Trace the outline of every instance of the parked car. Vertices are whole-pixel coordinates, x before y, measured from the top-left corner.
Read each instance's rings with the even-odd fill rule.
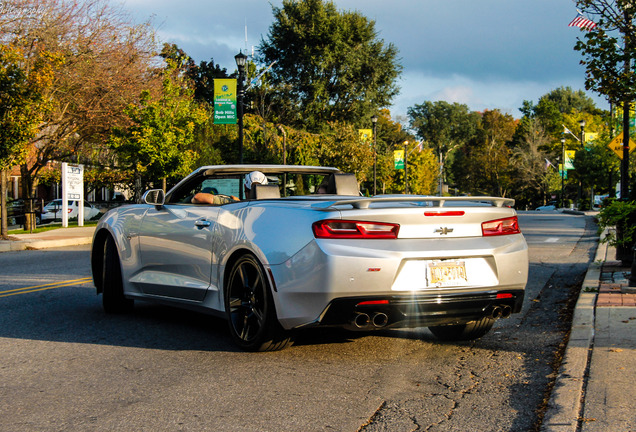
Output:
[[[538,211],[554,211],[556,210],[556,206],[552,204],[548,204],[550,205],[545,205],[537,207],[535,210]]]
[[[61,199],[55,199],[45,205],[40,215],[36,216],[36,223],[46,223],[54,221],[58,221],[62,219],[62,206],[63,204]],[[84,221],[90,220],[99,216],[101,212],[94,206],[86,201],[84,201]],[[68,218],[70,219],[78,217],[79,213],[79,200],[68,200],[67,204],[68,206]]]
[[[9,226],[15,225],[19,225],[24,223],[24,200],[20,199],[13,199],[7,198],[7,217]]]
[[[486,334],[497,320],[521,311],[528,274],[528,252],[511,199],[492,197],[435,197],[408,195],[360,197],[356,177],[333,168],[271,165],[238,165],[200,167],[165,194],[162,190],[147,190],[140,204],[125,205],[107,212],[97,225],[92,244],[91,263],[94,283],[107,313],[131,312],[135,300],[146,300],[226,317],[233,340],[243,349],[252,351],[279,350],[291,344],[293,333],[309,327],[332,326],[364,331],[386,328],[427,326],[441,340],[475,339]],[[194,194],[214,188],[217,194],[242,198],[243,178],[254,169],[266,174],[267,184],[254,185],[249,198],[238,201],[231,199],[215,200],[221,204],[192,204]]]

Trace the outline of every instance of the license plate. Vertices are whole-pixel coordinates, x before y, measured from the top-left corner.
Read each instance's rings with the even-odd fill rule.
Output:
[[[445,261],[443,262],[433,262],[428,264],[427,271],[428,285],[431,286],[444,287],[466,285],[468,284],[466,269],[464,261]]]

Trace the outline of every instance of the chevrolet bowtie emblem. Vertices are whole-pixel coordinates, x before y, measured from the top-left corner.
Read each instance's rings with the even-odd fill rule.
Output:
[[[453,232],[453,228],[441,227],[440,228],[435,230],[434,232],[436,233],[440,233],[442,235],[446,235],[449,233]]]

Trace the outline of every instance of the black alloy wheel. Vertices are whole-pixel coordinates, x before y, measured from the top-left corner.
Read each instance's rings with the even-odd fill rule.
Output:
[[[283,349],[291,343],[290,334],[282,328],[276,317],[275,309],[267,278],[263,269],[256,257],[250,254],[245,254],[235,262],[229,275],[225,295],[225,307],[231,335],[236,343],[243,349],[249,351],[271,351]]]

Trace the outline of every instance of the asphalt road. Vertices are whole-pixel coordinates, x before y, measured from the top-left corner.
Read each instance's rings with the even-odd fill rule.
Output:
[[[590,218],[552,213],[527,213],[519,218],[531,250],[530,280],[522,313],[498,322],[490,333],[480,340],[463,343],[439,343],[426,329],[388,330],[372,334],[359,334],[333,330],[305,332],[290,349],[272,353],[245,353],[234,348],[223,320],[154,305],[138,304],[132,316],[105,316],[90,280],[88,247],[0,253],[0,399],[2,403],[0,431],[388,431],[532,431],[540,425],[543,402],[548,394],[566,332],[570,299],[593,256],[596,234]]]

